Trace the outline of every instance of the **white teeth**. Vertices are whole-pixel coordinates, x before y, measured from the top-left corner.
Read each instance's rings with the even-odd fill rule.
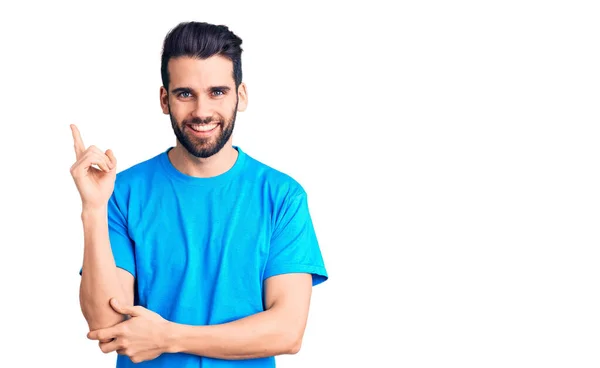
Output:
[[[204,132],[209,131],[213,129],[218,125],[216,124],[210,124],[206,125],[196,124],[190,124],[190,126],[193,130],[201,132]]]

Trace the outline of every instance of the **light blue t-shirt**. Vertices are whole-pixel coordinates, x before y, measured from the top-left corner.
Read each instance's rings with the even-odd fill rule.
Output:
[[[289,273],[311,273],[313,278],[313,286],[324,282],[328,277],[309,212],[306,193],[298,182],[289,176],[258,161],[235,146],[239,154],[234,166],[223,174],[209,178],[196,178],[182,173],[173,166],[167,154],[172,147],[152,158],[119,173],[108,205],[109,237],[116,264],[136,277],[135,303],[156,312],[169,321],[191,325],[208,325],[226,323],[263,311],[263,288],[265,279],[275,275]],[[140,364],[146,367],[210,368],[225,367],[275,367],[275,357],[246,360],[222,360],[181,353],[173,354],[166,353],[153,360]],[[128,357],[118,355],[117,368],[140,366],[132,363]]]

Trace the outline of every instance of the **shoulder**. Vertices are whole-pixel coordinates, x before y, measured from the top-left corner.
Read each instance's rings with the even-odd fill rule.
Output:
[[[246,171],[248,176],[250,176],[252,180],[260,185],[275,197],[281,200],[294,198],[298,196],[305,196],[306,194],[305,189],[297,179],[290,174],[256,159],[246,153]]]
[[[117,173],[115,181],[115,185],[114,192],[129,192],[134,187],[147,182],[149,178],[155,175],[160,170],[161,160],[164,152],[163,152],[136,164]]]

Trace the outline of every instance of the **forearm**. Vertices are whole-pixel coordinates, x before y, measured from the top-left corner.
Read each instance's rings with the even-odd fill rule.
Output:
[[[90,210],[84,209],[82,213],[82,219],[84,230],[84,246],[83,269],[80,287],[80,303],[82,311],[90,330],[94,330],[111,326],[123,321],[123,316],[114,311],[109,302],[110,298],[115,297],[126,301],[125,295],[117,275],[117,271],[110,244],[108,232],[107,212],[106,208]]]
[[[285,320],[283,314],[275,310],[268,310],[226,324],[203,326],[194,326],[171,323],[167,345],[169,352],[182,352],[196,355],[229,360],[258,358],[286,354],[294,354],[299,350],[301,342],[301,334],[289,325]]]

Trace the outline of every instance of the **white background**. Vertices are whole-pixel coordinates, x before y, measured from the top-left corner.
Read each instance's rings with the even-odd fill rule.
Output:
[[[85,143],[115,150],[120,171],[165,150],[176,142],[167,116],[159,108],[160,52],[164,35],[180,21],[195,20],[227,25],[243,39],[243,70],[250,97],[248,111],[238,114],[234,142],[254,157],[296,178],[305,187],[330,279],[315,288],[308,326],[300,354],[278,358],[279,367],[600,367],[599,227],[600,216],[599,131],[600,66],[598,8],[590,1],[466,1],[362,2],[233,3],[217,2],[48,2],[4,4],[0,9],[1,85],[0,172],[1,246],[0,255],[2,367],[113,367],[116,354],[104,355],[85,336],[87,327],[78,307],[79,268],[83,257],[79,197],[68,170],[75,160],[69,123],[79,125]]]

